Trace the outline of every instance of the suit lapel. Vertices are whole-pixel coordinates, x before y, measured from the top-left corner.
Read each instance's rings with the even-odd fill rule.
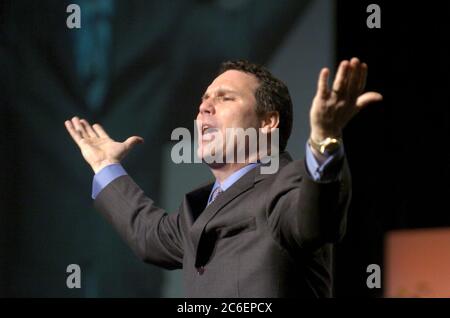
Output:
[[[186,199],[183,206],[187,223],[190,230],[189,234],[196,254],[196,266],[201,264],[197,264],[200,258],[199,255],[201,249],[199,247],[202,236],[208,223],[229,203],[254,186],[254,184],[272,175],[260,173],[261,167],[256,167],[242,177],[209,205],[207,207],[207,201],[213,185],[213,183],[210,183],[186,194]],[[279,163],[280,169],[292,160],[289,154],[285,152],[281,154]]]
[[[183,209],[186,219],[188,225],[188,229],[191,229],[194,222],[205,209],[207,204],[208,198],[211,191],[214,183],[208,183],[190,192],[185,195],[185,199],[183,203]]]
[[[199,245],[206,226],[214,216],[226,206],[230,202],[249,189],[253,187],[256,173],[259,168],[255,168],[247,173],[234,184],[225,191],[203,210],[203,211],[194,222],[191,229],[190,234],[196,256],[196,266],[202,264],[198,264],[200,257],[201,250]],[[207,196],[205,201],[207,202]]]

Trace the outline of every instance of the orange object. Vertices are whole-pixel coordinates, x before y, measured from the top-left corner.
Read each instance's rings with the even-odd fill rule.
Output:
[[[433,228],[429,229],[401,230],[391,232],[387,234],[385,242],[385,287],[384,291],[385,297],[450,297],[450,228]]]

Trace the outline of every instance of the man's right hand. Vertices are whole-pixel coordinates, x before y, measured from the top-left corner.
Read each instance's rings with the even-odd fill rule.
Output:
[[[119,142],[112,140],[99,124],[90,125],[86,120],[74,117],[70,120],[65,121],[65,126],[71,136],[79,147],[84,158],[96,173],[108,165],[120,162],[132,148],[135,145],[144,141],[142,137],[132,136],[123,142]]]

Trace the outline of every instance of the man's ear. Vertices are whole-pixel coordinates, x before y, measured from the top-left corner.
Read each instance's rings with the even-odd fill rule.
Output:
[[[262,132],[267,133],[272,132],[274,129],[279,127],[280,116],[278,112],[276,111],[271,111],[273,112],[268,112],[263,115],[262,115],[260,123]]]

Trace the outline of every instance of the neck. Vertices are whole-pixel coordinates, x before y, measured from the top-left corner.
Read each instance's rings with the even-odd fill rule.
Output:
[[[235,172],[248,165],[250,163],[225,163],[227,164],[215,165],[209,165],[209,167],[214,176],[219,183],[222,183],[230,176]]]

